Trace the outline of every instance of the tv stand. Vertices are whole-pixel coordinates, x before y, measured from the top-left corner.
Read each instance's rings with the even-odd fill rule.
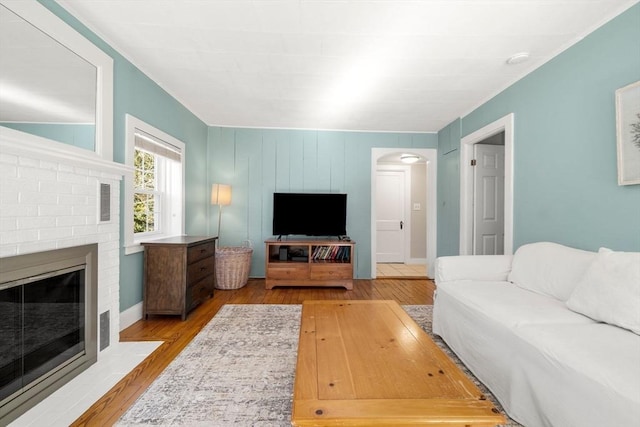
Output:
[[[265,289],[271,289],[277,286],[343,287],[348,290],[353,290],[354,253],[355,241],[310,239],[294,240],[282,240],[278,238],[265,241],[266,266]]]

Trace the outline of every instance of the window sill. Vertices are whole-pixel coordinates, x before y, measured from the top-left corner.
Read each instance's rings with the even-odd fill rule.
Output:
[[[138,243],[132,243],[134,244],[127,245],[124,247],[125,251],[125,255],[130,255],[136,253],[142,252],[144,251],[144,247]]]
[[[153,237],[149,237],[139,240],[124,246],[125,251],[125,255],[128,255],[136,253],[143,252],[145,248],[139,243],[143,241],[146,242],[151,242],[155,240],[158,240],[171,237],[180,236],[184,234],[166,234],[164,235],[158,235]]]

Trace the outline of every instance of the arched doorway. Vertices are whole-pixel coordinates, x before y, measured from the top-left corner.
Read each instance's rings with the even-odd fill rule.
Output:
[[[425,233],[426,245],[426,258],[427,276],[433,278],[436,253],[437,207],[437,149],[398,148],[372,148],[371,173],[371,263],[372,267],[371,278],[377,278],[376,268],[378,253],[378,224],[377,205],[378,199],[377,176],[379,164],[383,159],[385,165],[396,163],[401,165],[400,155],[409,154],[418,156],[426,165],[426,199],[426,204],[424,208],[427,216]],[[408,209],[413,209],[409,199]],[[393,157],[397,157],[397,162],[392,161]]]

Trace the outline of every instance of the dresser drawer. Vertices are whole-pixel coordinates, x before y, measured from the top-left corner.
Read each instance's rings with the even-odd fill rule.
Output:
[[[341,279],[348,278],[351,273],[352,275],[352,267],[350,264],[328,263],[315,263],[311,265],[310,276],[311,280],[324,280]]]
[[[194,263],[190,263],[187,268],[187,286],[190,286],[199,281],[203,278],[207,276],[213,276],[215,271],[214,268],[215,261],[213,256],[202,259]]]
[[[187,253],[187,262],[190,264],[212,256],[215,254],[215,243],[206,243],[208,244],[203,244],[191,247],[188,248]]]
[[[213,293],[214,277],[212,276],[210,277],[206,277],[198,282],[192,285],[187,287],[187,297],[186,301],[191,304],[186,308],[190,309],[198,305]]]
[[[281,264],[273,265],[267,268],[267,273],[269,278],[278,279],[287,279],[304,278],[308,278],[309,272],[309,267],[308,263],[285,263]]]

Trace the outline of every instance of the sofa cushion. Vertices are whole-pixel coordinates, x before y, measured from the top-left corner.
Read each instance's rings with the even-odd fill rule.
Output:
[[[540,242],[524,245],[518,248],[513,258],[512,267],[508,280],[520,287],[538,293],[550,296],[565,302],[570,296],[573,290],[595,257],[596,253],[577,249],[550,242]]]
[[[511,268],[513,255],[483,255],[479,256],[450,256],[438,257],[435,262],[435,279],[436,283],[455,280],[506,281]]]
[[[558,384],[562,384],[563,394],[551,393],[543,396],[541,392],[539,398],[549,400],[547,407],[552,408],[554,403],[561,395],[563,405],[573,408],[574,415],[582,413],[583,422],[579,423],[560,422],[556,425],[596,425],[625,426],[636,425],[640,415],[640,337],[623,329],[606,324],[597,323],[589,325],[539,325],[522,327],[515,332],[523,343],[521,356],[525,365],[536,367],[523,374],[528,376],[533,392],[538,392],[544,389],[556,389]],[[615,411],[618,421],[606,420]],[[543,381],[553,385],[549,387],[542,385]],[[609,407],[609,411],[602,410]],[[626,422],[622,421],[626,416]]]
[[[442,283],[437,286],[436,300],[441,293],[446,293],[455,298],[468,307],[488,318],[508,328],[513,328],[524,325],[533,324],[564,323],[577,323],[590,324],[595,323],[592,319],[567,309],[564,302],[520,288],[507,281],[451,281]]]
[[[567,305],[570,309],[590,317],[592,319],[628,329],[640,335],[640,253],[624,252],[615,252],[605,248],[601,248],[597,256],[567,301]]]

